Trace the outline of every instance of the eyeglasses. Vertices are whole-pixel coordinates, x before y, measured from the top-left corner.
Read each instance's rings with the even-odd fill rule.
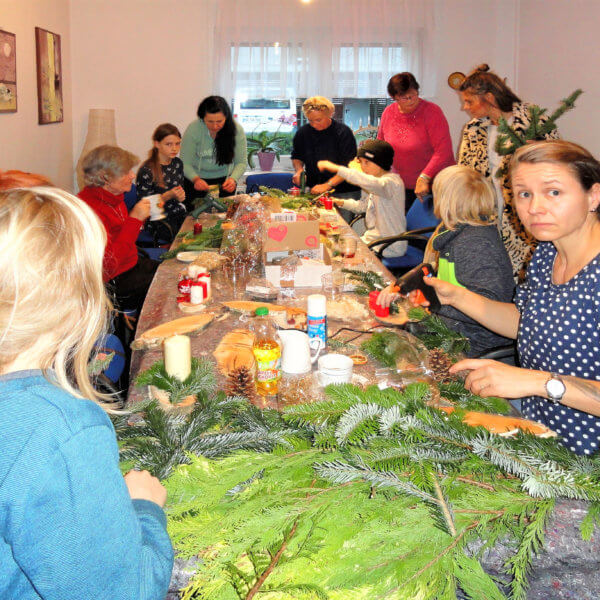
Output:
[[[315,110],[319,111],[322,110],[326,110],[330,108],[327,105],[323,104],[303,104],[303,109],[306,111]]]
[[[418,93],[415,93],[411,94],[402,96],[396,95],[395,98],[396,100],[405,101],[411,101],[417,98],[418,97]]]

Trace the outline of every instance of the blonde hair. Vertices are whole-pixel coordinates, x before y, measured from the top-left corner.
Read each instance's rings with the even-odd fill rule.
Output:
[[[434,207],[434,213],[448,229],[453,229],[460,223],[475,225],[488,225],[496,219],[497,210],[494,189],[482,174],[468,167],[460,165],[454,165],[444,169],[436,175],[433,185]]]
[[[139,163],[139,158],[133,154],[117,146],[102,145],[93,149],[83,158],[82,165],[84,183],[89,186],[93,186],[102,187],[114,180],[128,173],[135,165]]]
[[[83,201],[59,189],[48,186],[0,192],[0,371],[4,371],[20,356],[35,348],[45,375],[52,368],[59,386],[77,397],[87,397],[100,403],[109,398],[94,390],[87,371],[88,360],[95,343],[105,329],[107,315],[111,305],[104,288],[102,277],[102,265],[106,236],[104,228],[93,212]]]
[[[326,112],[331,117],[335,111],[335,108],[333,104],[328,98],[320,96],[314,96],[305,100],[302,107],[302,110],[305,116],[307,116],[309,112],[315,111]]]

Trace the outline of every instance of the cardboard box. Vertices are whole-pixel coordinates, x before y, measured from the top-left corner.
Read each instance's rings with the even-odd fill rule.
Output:
[[[292,222],[271,221],[267,222],[265,229],[265,236],[263,242],[263,252],[277,252],[293,250],[303,250],[318,249],[320,241],[319,234],[319,220],[307,218],[306,215],[297,215],[297,220]]]
[[[281,266],[265,262],[265,277],[271,284],[278,288],[285,287],[321,287],[321,275],[332,272],[331,260],[331,256],[328,249],[324,246],[323,253],[323,260],[305,259],[301,259],[301,263],[295,270],[293,282],[286,280],[282,281],[281,276]]]

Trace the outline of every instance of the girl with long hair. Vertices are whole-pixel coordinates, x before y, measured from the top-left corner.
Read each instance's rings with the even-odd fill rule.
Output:
[[[178,156],[181,145],[181,135],[177,127],[169,123],[163,123],[156,128],[152,136],[153,146],[149,153],[148,159],[144,161],[138,171],[136,179],[136,190],[138,199],[153,195],[160,194],[165,218],[160,220],[148,221],[145,227],[156,239],[165,242],[172,242],[186,216],[185,202],[183,163]]]
[[[99,219],[82,200],[54,187],[31,187],[0,192],[0,393],[2,400],[0,426],[0,597],[8,599],[77,600],[82,598],[145,599],[165,598],[174,559],[163,511],[167,491],[149,472],[131,472],[123,477],[119,469],[119,455],[114,429],[104,409],[106,398],[94,390],[86,369],[95,341],[103,334],[111,304],[104,290],[102,270],[106,233]]]

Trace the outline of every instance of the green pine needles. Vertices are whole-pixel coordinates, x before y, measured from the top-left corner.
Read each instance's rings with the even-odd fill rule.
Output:
[[[197,251],[215,249],[220,248],[223,232],[221,228],[222,220],[220,220],[212,227],[204,228],[200,234],[195,235],[191,232],[186,233],[180,237],[181,243],[175,248],[166,252],[161,255],[161,261],[175,257],[179,252],[187,250],[192,251]]]
[[[576,99],[584,92],[580,89],[578,89],[566,98],[562,100],[558,108],[549,116],[545,116],[547,109],[533,104],[529,109],[529,126],[525,131],[520,132],[511,127],[503,117],[499,118],[498,129],[498,134],[495,147],[496,152],[502,156],[511,155],[520,147],[533,140],[542,140],[557,128],[555,121],[567,111],[574,108]],[[496,173],[496,177],[500,177],[506,175],[506,168],[501,166]]]
[[[522,433],[513,438],[503,438],[463,424],[458,410],[449,416],[425,405],[430,386],[421,383],[408,386],[403,392],[373,387],[363,390],[350,385],[330,386],[324,402],[288,407],[282,420],[293,434],[271,452],[240,451],[216,460],[187,454],[188,463],[175,468],[166,483],[169,493],[169,532],[182,558],[198,557],[197,572],[183,594],[183,599],[248,600],[259,596],[271,599],[393,599],[454,600],[460,588],[472,600],[525,599],[532,556],[543,547],[544,526],[557,496],[599,501],[600,460],[574,456],[552,439],[540,439]],[[506,565],[506,576],[499,582],[484,572],[471,543],[479,539],[481,548],[512,539],[517,550]],[[282,428],[282,421],[268,416],[263,428]],[[595,508],[585,527],[589,535],[600,511]],[[243,429],[241,419],[234,419],[239,432]],[[255,416],[251,414],[246,426],[251,429]]]

